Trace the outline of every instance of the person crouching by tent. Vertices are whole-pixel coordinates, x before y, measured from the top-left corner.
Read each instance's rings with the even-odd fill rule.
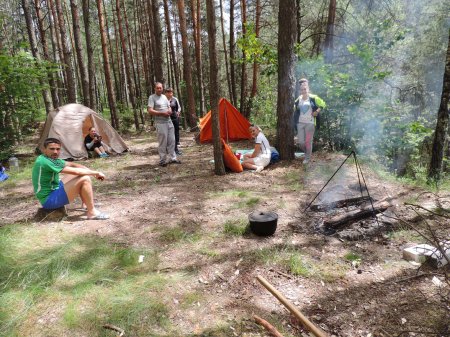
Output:
[[[242,164],[243,168],[255,170],[257,172],[261,172],[264,168],[270,164],[271,156],[271,148],[269,143],[267,139],[258,126],[252,124],[249,129],[250,132],[253,138],[255,138],[255,147],[253,153],[244,155],[244,159]]]
[[[34,192],[44,209],[50,210],[59,208],[71,203],[78,195],[86,206],[87,210],[86,216],[88,220],[106,220],[110,216],[101,212],[94,207],[94,196],[90,175],[101,181],[105,179],[105,175],[101,172],[90,169],[80,164],[59,159],[61,148],[61,140],[54,138],[47,138],[44,142],[44,147],[43,152],[35,161],[32,171],[32,180]],[[59,173],[64,173],[64,178],[60,180]]]
[[[95,127],[91,127],[89,130],[89,134],[85,137],[84,142],[86,148],[88,152],[88,153],[92,151],[93,151],[98,154],[98,156],[102,158],[106,158],[109,157],[104,148],[102,142],[102,137],[96,131]]]

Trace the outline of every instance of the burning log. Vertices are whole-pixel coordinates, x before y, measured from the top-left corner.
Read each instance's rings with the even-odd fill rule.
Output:
[[[345,214],[338,215],[324,221],[324,226],[330,228],[337,229],[341,227],[347,223],[351,221],[355,221],[363,219],[375,214],[373,213],[377,214],[385,211],[389,206],[390,208],[390,203],[386,201],[381,201],[373,204],[373,210],[371,205],[367,206],[361,209],[356,210],[344,213]]]
[[[358,197],[340,200],[334,201],[330,203],[327,203],[309,206],[312,211],[325,211],[330,210],[336,208],[340,208],[345,207],[362,204],[364,202],[370,201],[372,199],[368,196],[361,196],[363,197]]]

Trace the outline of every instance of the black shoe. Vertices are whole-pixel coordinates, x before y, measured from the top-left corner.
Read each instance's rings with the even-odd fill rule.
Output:
[[[174,159],[173,161],[172,159],[170,163],[179,164],[181,164],[181,161],[177,159]]]
[[[162,161],[160,163],[159,161],[159,166],[164,167],[168,166],[167,165],[167,163]]]

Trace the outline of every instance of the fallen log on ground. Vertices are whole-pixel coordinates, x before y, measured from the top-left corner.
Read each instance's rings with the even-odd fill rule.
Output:
[[[269,333],[275,337],[283,337],[283,335],[279,333],[275,327],[274,327],[269,323],[265,320],[256,315],[253,315],[253,317],[256,322],[257,323],[263,326]]]
[[[348,207],[349,206],[358,205],[364,202],[369,201],[370,201],[370,197],[368,196],[364,196],[362,197],[358,197],[346,199],[339,200],[328,203],[313,205],[309,208],[313,211],[325,211],[330,210],[336,208]]]
[[[327,337],[328,335],[313,323],[306,317],[292,304],[276,289],[266,280],[261,276],[257,275],[257,280],[283,304],[292,314],[296,316],[305,327],[317,337]]]
[[[389,202],[385,201],[381,201],[374,204],[373,205],[369,205],[361,209],[356,210],[344,213],[333,217],[329,219],[324,220],[324,226],[329,227],[327,228],[337,229],[341,227],[347,223],[351,221],[355,221],[363,219],[375,214],[383,212],[389,207],[391,206]]]

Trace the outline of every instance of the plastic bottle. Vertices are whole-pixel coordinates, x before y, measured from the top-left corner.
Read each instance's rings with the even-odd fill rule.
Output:
[[[19,169],[19,160],[15,156],[11,156],[8,161],[10,170],[13,171],[18,171]]]

